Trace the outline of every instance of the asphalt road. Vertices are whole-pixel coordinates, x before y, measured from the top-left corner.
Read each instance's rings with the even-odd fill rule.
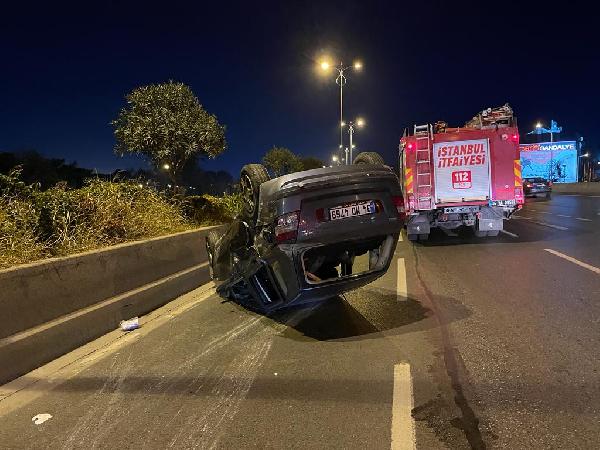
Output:
[[[362,289],[318,305],[288,311],[273,318],[261,316],[232,303],[225,303],[205,287],[142,319],[142,328],[127,334],[116,331],[49,366],[24,377],[17,386],[0,388],[0,449],[27,448],[360,448],[434,449],[439,448],[598,448],[600,441],[600,197],[555,195],[551,201],[531,200],[499,237],[478,239],[466,233],[452,238],[436,232],[426,243],[399,242],[394,264],[383,278]],[[36,426],[31,418],[45,412],[53,417]]]

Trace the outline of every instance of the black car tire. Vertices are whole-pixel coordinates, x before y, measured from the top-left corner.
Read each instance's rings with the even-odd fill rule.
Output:
[[[375,152],[361,152],[353,159],[353,164],[363,164],[382,165],[386,165],[384,160],[379,153]]]
[[[221,236],[221,234],[215,230],[212,230],[208,232],[206,239],[206,248],[208,259],[210,276],[211,280],[215,280],[215,275],[214,256],[216,248],[216,245]]]
[[[243,167],[240,174],[240,185],[243,204],[241,214],[246,221],[253,225],[255,224],[258,215],[259,205],[258,206],[260,185],[270,179],[269,175],[265,167],[261,164],[248,164]]]

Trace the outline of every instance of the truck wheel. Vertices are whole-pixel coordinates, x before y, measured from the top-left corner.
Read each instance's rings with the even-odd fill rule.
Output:
[[[262,164],[248,164],[242,168],[240,176],[240,185],[243,205],[241,214],[243,218],[255,225],[258,214],[259,204],[258,206],[260,185],[264,182],[268,181],[270,178],[266,169]]]
[[[381,165],[385,165],[385,162],[381,155],[376,152],[361,152],[353,159],[353,164],[364,164]]]

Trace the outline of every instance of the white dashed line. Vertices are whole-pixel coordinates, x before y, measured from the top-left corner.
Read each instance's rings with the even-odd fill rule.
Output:
[[[550,215],[553,213],[549,212],[540,211],[540,214],[550,214]]]
[[[522,219],[529,220],[532,218],[530,217],[524,216],[520,216],[519,214],[519,216],[513,215],[512,217],[516,219]]]
[[[543,222],[532,221],[535,223],[539,225],[545,226],[559,230],[564,231],[568,230],[568,228],[556,225],[550,224]]]
[[[559,252],[551,249],[543,249],[548,252],[580,266],[600,275],[600,268],[591,265]]]
[[[391,439],[391,450],[416,450],[415,424],[412,412],[414,402],[412,386],[412,379],[410,371],[410,365],[406,363],[394,365],[394,382],[393,393],[392,416]]]
[[[568,218],[572,218],[573,217],[569,215],[557,214],[558,217]]]
[[[589,222],[590,222],[593,220],[585,218],[577,217],[576,220],[584,221]]]
[[[400,297],[401,300],[404,300],[408,298],[407,289],[406,270],[404,258],[398,258],[397,261],[397,284],[396,282],[397,297]]]
[[[509,232],[509,231],[504,230],[500,230],[501,233],[508,235],[512,237],[516,238],[520,237],[517,234]]]

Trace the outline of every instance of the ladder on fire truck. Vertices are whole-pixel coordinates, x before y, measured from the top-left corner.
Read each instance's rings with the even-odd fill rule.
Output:
[[[414,133],[416,144],[416,176],[415,185],[416,209],[421,210],[428,210],[433,209],[432,184],[433,174],[433,170],[431,158],[432,152],[433,130],[431,123],[423,125],[414,125]]]

